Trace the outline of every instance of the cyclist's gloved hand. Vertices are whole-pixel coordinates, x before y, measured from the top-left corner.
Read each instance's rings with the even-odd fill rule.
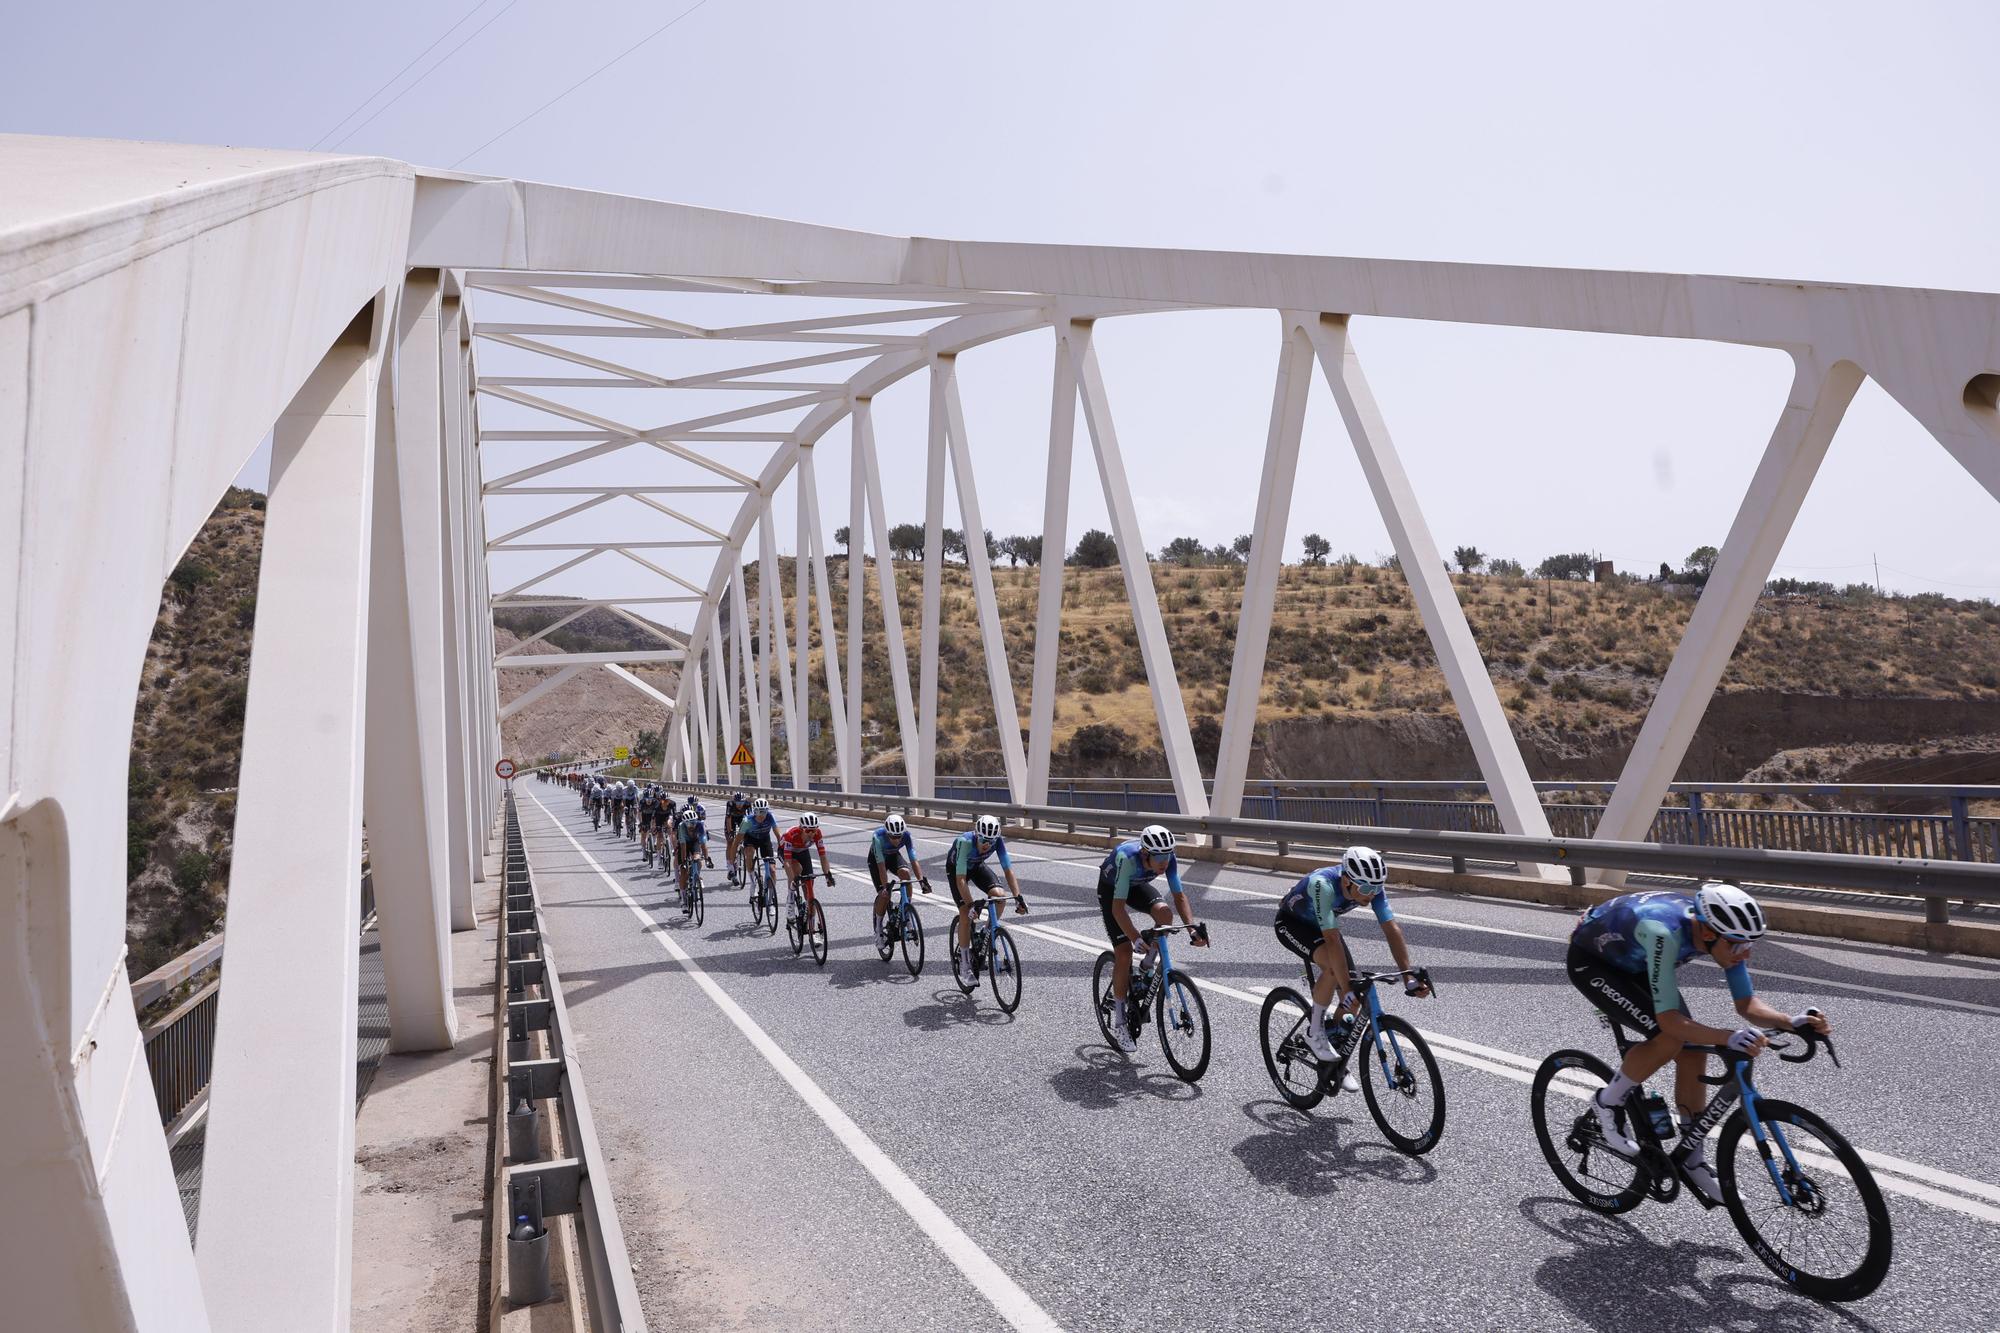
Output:
[[[1755,1029],[1744,1028],[1733,1032],[1727,1042],[1728,1049],[1739,1053],[1754,1055],[1761,1051],[1768,1042],[1762,1033]]]
[[[1809,1007],[1790,1019],[1790,1025],[1794,1031],[1804,1031],[1810,1029],[1821,1034],[1826,1033],[1830,1025],[1821,1011],[1815,1007]]]
[[[1188,934],[1190,944],[1194,947],[1208,947],[1209,941],[1208,933],[1205,923],[1199,923],[1190,926]]]
[[[932,893],[932,888],[930,883],[927,878],[920,880],[921,890],[926,895]]]
[[[1404,987],[1406,995],[1419,998],[1427,996],[1431,993],[1431,989],[1426,979],[1416,976],[1406,977]]]

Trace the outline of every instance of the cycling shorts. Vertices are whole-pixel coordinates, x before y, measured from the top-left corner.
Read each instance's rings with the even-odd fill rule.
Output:
[[[1142,930],[1152,926],[1151,913],[1153,908],[1162,904],[1163,900],[1153,882],[1130,885],[1125,902],[1137,926]],[[1128,942],[1114,915],[1115,883],[1110,876],[1100,872],[1097,887],[1101,919],[1109,942],[1116,945]]]
[[[795,868],[798,875],[803,879],[811,879],[814,874],[812,848],[794,848],[788,845],[781,849],[783,863],[789,868]]]
[[[888,886],[889,877],[897,874],[906,868],[906,862],[900,849],[891,848],[884,857],[871,849],[868,860],[870,875],[878,891],[884,889]]]
[[[962,878],[948,861],[946,866],[948,883],[955,903],[962,907],[973,901],[964,886],[968,882],[989,894],[999,888],[999,882],[991,869],[986,864],[974,864]]]
[[[1597,1008],[1615,1022],[1638,1029],[1648,1038],[1658,1034],[1660,1027],[1646,974],[1626,972],[1611,966],[1594,951],[1572,944],[1566,960],[1566,969],[1571,983]]]
[[[775,857],[772,831],[754,831],[741,835],[741,842],[743,846],[753,849],[764,857]]]
[[[1277,939],[1287,950],[1310,964],[1312,952],[1324,938],[1316,925],[1310,928],[1291,916],[1281,913],[1275,918],[1274,929]],[[1343,935],[1340,941],[1350,976],[1357,970],[1351,951]]]

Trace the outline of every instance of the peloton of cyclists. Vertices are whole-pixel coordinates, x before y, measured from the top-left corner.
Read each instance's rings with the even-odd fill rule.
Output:
[[[1632,1158],[1639,1149],[1620,1127],[1617,1116],[1632,1093],[1670,1060],[1676,1064],[1675,1093],[1686,1171],[1710,1203],[1721,1202],[1721,1193],[1702,1141],[1686,1142],[1707,1101],[1700,1081],[1707,1068],[1707,1053],[1683,1050],[1688,1045],[1722,1046],[1753,1057],[1768,1045],[1761,1028],[1830,1030],[1826,1017],[1814,1008],[1789,1016],[1756,997],[1746,964],[1755,943],[1767,930],[1761,909],[1752,896],[1732,885],[1710,881],[1693,894],[1667,891],[1634,892],[1597,904],[1583,913],[1571,935],[1567,964],[1570,981],[1592,1004],[1617,1023],[1642,1031],[1646,1039],[1628,1050],[1617,1075],[1591,1102],[1597,1133],[1613,1152]],[[1702,954],[1722,968],[1738,1015],[1748,1026],[1730,1030],[1695,1022],[1676,984],[1676,969]]]
[[[971,936],[974,905],[968,885],[981,889],[986,897],[998,896],[999,886],[991,869],[984,863],[991,857],[997,856],[1018,915],[1028,911],[1010,860],[997,816],[979,816],[973,829],[958,835],[947,849],[945,864],[948,884],[959,913],[952,950],[954,971],[966,981],[974,980]]]
[[[1360,845],[1348,847],[1339,863],[1314,870],[1299,880],[1282,898],[1273,924],[1279,943],[1307,964],[1311,980],[1311,1013],[1305,1040],[1317,1059],[1330,1063],[1336,1055],[1325,1029],[1326,1012],[1336,992],[1340,995],[1343,1020],[1358,1013],[1359,1001],[1349,988],[1356,964],[1339,928],[1339,917],[1366,903],[1371,907],[1399,968],[1407,972],[1412,966],[1406,939],[1389,905],[1386,889],[1386,865],[1380,852]],[[1429,995],[1429,987],[1415,977],[1406,978],[1405,993],[1418,997]],[[1358,1092],[1360,1084],[1351,1072],[1344,1074],[1341,1088]]]
[[[1133,910],[1146,912],[1155,926],[1170,926],[1172,917],[1152,882],[1164,875],[1176,910],[1189,929],[1189,942],[1196,947],[1207,947],[1206,929],[1197,929],[1178,872],[1175,834],[1161,825],[1148,825],[1137,839],[1124,841],[1107,856],[1098,870],[1097,893],[1103,926],[1114,953],[1113,982],[1113,1034],[1119,1049],[1129,1052],[1137,1048],[1126,1022],[1125,1001],[1129,988],[1135,946],[1147,947],[1133,918]]]
[[[921,880],[924,894],[932,892],[927,879],[923,875],[905,819],[900,814],[890,813],[871,835],[868,856],[869,875],[877,891],[873,912],[873,932],[879,949],[883,937],[884,923],[890,900],[891,875],[907,883],[914,878]]]

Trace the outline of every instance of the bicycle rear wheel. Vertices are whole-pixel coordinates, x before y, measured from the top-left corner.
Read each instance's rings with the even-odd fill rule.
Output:
[[[997,927],[994,932],[991,958],[989,962],[989,982],[997,1004],[1004,1012],[1013,1013],[1018,1007],[1021,996],[1022,977],[1020,959],[1011,935],[1004,927]]]
[[[691,883],[692,907],[692,918],[695,925],[699,927],[703,924],[705,916],[705,895],[703,887],[699,881],[695,880]]]
[[[780,923],[781,910],[777,898],[774,882],[767,876],[764,881],[763,893],[764,897],[764,924],[768,935],[775,935]]]
[[[828,930],[821,904],[815,898],[807,902],[805,924],[808,943],[816,963],[823,966],[828,954],[829,942]]]
[[[1197,986],[1186,974],[1174,969],[1166,975],[1155,998],[1156,1019],[1161,1047],[1170,1066],[1185,1083],[1196,1083],[1205,1073],[1211,1054],[1210,1028],[1204,1002]]]
[[[1260,1039],[1267,1072],[1283,1101],[1301,1111],[1310,1111],[1322,1101],[1327,1092],[1319,1064],[1311,1055],[1304,1038],[1311,1013],[1304,997],[1289,987],[1278,987],[1267,995],[1260,1012]]]
[[[1112,1017],[1114,1001],[1112,985],[1115,954],[1108,949],[1101,952],[1094,965],[1092,983],[1093,1008],[1099,1028],[1107,1044],[1115,1047],[1117,1043],[1112,1027]]]
[[[1361,1077],[1367,1104],[1379,1128],[1395,1147],[1409,1156],[1421,1156],[1437,1145],[1446,1119],[1446,1097],[1436,1059],[1414,1026],[1398,1016],[1386,1015],[1380,1019],[1370,1048],[1376,1059]]]
[[[1638,1206],[1646,1194],[1650,1177],[1637,1163],[1621,1158],[1600,1141],[1586,1102],[1611,1081],[1614,1072],[1601,1060],[1580,1050],[1561,1050],[1547,1057],[1538,1070],[1531,1088],[1531,1114],[1540,1146],[1557,1179],[1569,1193],[1591,1208],[1607,1214],[1620,1214]],[[1625,1129],[1626,1113],[1621,1109],[1617,1115],[1621,1130]]]
[[[1892,1257],[1891,1225],[1884,1198],[1866,1163],[1844,1137],[1813,1113],[1791,1103],[1759,1098],[1756,1115],[1768,1145],[1759,1145],[1745,1108],[1739,1107],[1723,1126],[1717,1145],[1717,1178],[1732,1220],[1754,1253],[1775,1274],[1811,1298],[1830,1301],[1856,1301],[1876,1291],[1886,1276]]]
[[[906,968],[912,977],[920,976],[925,958],[925,933],[921,918],[913,905],[901,910],[900,947]]]

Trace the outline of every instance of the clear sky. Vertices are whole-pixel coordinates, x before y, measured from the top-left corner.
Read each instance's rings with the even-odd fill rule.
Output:
[[[2000,291],[1998,6],[1986,3],[1384,4],[812,3],[807,0],[512,0],[344,0],[339,4],[100,2],[15,8],[0,53],[0,129],[340,150],[903,234],[1238,249],[1720,273]],[[1753,349],[1374,320],[1356,323],[1356,340],[1438,539],[1533,563],[1554,551],[1590,550],[1642,571],[1722,538],[1784,395],[1784,358]],[[1223,542],[1251,525],[1276,339],[1270,315],[1206,314],[1113,321],[1098,336],[1149,546],[1186,534]],[[1884,584],[2000,598],[2000,507],[1883,393],[1866,386],[1850,412],[1778,567],[1800,577]],[[960,366],[988,528],[1038,531],[1051,349],[1044,333],[968,354]],[[1329,396],[1315,388],[1287,552],[1311,530],[1366,557],[1388,548]],[[878,416],[892,521],[921,518],[922,378],[882,397]],[[822,452],[828,529],[845,521],[845,431]],[[1072,530],[1104,521],[1095,477],[1080,439]],[[681,12],[682,21],[520,128],[487,142]],[[585,578],[559,591],[635,595]]]

